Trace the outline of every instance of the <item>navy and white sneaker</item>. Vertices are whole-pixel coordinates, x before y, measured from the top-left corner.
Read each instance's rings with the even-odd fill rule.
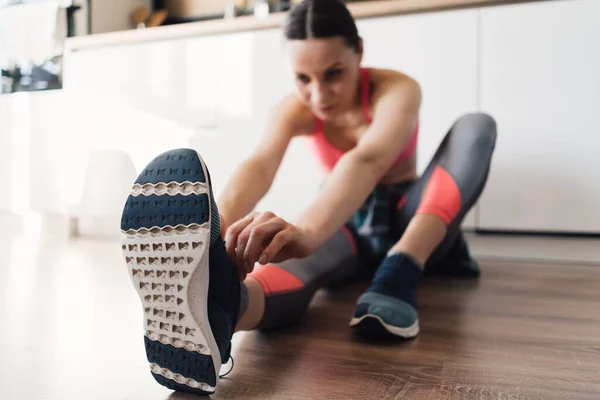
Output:
[[[370,285],[366,292],[359,297],[353,317],[350,322],[350,326],[364,334],[379,336],[393,335],[405,339],[409,339],[418,335],[420,329],[417,308],[417,287],[421,278],[422,272],[416,260],[408,254],[400,252],[386,256],[378,268]]]
[[[221,367],[229,360],[232,337],[238,317],[240,298],[240,282],[234,266],[230,263],[220,231],[220,219],[211,188],[210,175],[200,155],[193,149],[177,149],[162,153],[146,166],[133,185],[131,193],[125,204],[121,222],[122,248],[132,282],[142,302],[146,354],[153,377],[161,384],[173,390],[205,395],[215,393]]]

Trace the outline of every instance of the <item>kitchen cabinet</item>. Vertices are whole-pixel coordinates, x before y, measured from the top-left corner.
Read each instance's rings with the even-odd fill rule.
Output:
[[[216,124],[217,74],[220,66],[219,61],[221,36],[208,36],[203,37],[135,44],[80,51],[69,53],[65,56],[65,90],[71,93],[80,93],[110,100],[111,106],[118,105],[138,111],[152,114],[190,128]]]
[[[55,154],[62,154],[58,148],[66,142],[77,143],[83,138],[76,153],[71,153],[51,161],[54,167],[67,168],[69,163],[86,166],[92,152],[99,149],[111,149],[124,151],[129,155],[138,171],[157,154],[172,148],[189,146],[189,138],[201,132],[215,131],[218,123],[218,84],[220,37],[216,36],[180,39],[76,51],[65,55],[65,81],[61,106],[58,111],[64,117],[62,127],[54,123],[43,126],[37,124],[40,132],[44,131],[39,140],[43,142],[48,138],[56,138],[49,143],[48,150]],[[67,169],[66,175],[71,182],[59,205],[53,207],[62,211],[77,203],[83,184],[85,168],[77,170]]]
[[[481,76],[480,85],[482,110],[494,116],[498,123],[499,135],[488,185],[480,202],[479,228],[489,230],[600,233],[600,186],[598,182],[600,167],[600,137],[597,118],[600,113],[600,22],[600,2],[596,0],[573,0],[533,3],[481,9]]]
[[[452,125],[462,114],[478,111],[478,89],[477,85],[478,65],[477,52],[478,24],[478,10],[464,10],[448,12],[358,20],[358,27],[365,44],[364,65],[394,69],[404,72],[417,80],[421,87],[423,96],[420,120],[420,132],[418,148],[418,173],[423,172],[444,137]],[[476,224],[477,206],[465,217],[463,228],[474,228]]]

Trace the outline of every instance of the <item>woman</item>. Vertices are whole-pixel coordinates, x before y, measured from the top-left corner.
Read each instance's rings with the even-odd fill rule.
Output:
[[[277,327],[300,320],[317,288],[350,278],[366,270],[374,275],[368,289],[359,297],[350,325],[363,333],[386,333],[410,339],[419,333],[416,292],[423,271],[478,276],[480,270],[470,256],[460,232],[461,222],[480,194],[485,183],[496,138],[495,122],[484,114],[462,116],[450,130],[422,177],[416,177],[416,148],[419,130],[420,87],[412,78],[396,71],[361,67],[363,44],[351,15],[339,0],[306,0],[293,9],[285,26],[286,48],[296,79],[296,91],[275,107],[262,140],[253,153],[238,167],[224,190],[217,209],[210,188],[209,170],[195,151],[183,148],[161,154],[142,172],[125,207],[122,224],[124,249],[132,278],[144,304],[147,353],[154,377],[161,383],[174,389],[202,393],[214,392],[221,363],[228,361],[231,335],[237,330]],[[330,173],[318,196],[293,225],[271,213],[251,212],[271,185],[290,140],[307,135],[313,142],[317,158]]]

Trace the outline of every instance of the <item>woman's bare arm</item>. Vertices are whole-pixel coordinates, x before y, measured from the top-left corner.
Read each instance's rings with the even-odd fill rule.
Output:
[[[303,130],[302,122],[306,119],[302,117],[304,113],[302,104],[292,96],[288,96],[275,107],[271,113],[264,133],[259,143],[251,155],[238,166],[227,183],[218,201],[218,206],[224,226],[222,232],[230,225],[242,218],[252,211],[258,202],[263,198],[270,188],[292,137]]]
[[[421,93],[419,85],[413,79],[403,76],[389,83],[374,106],[373,122],[354,149],[348,152],[339,160],[320,194],[298,220],[297,226],[311,235],[317,246],[321,245],[338,230],[353,215],[391,166],[408,142],[417,123],[421,100]]]

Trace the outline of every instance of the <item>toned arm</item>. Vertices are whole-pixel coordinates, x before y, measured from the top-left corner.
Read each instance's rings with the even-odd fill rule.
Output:
[[[303,106],[293,96],[289,96],[280,102],[272,111],[267,123],[265,131],[253,153],[237,167],[225,187],[218,202],[219,211],[226,226],[231,225],[251,212],[257,204],[269,190],[292,137],[302,132],[303,126]]]
[[[317,248],[338,231],[360,206],[394,162],[399,152],[406,146],[416,125],[421,102],[421,92],[418,84],[410,78],[404,76],[392,82],[382,90],[374,108],[372,123],[355,148],[348,152],[339,160],[320,194],[298,220],[297,226],[308,233],[313,239]]]

